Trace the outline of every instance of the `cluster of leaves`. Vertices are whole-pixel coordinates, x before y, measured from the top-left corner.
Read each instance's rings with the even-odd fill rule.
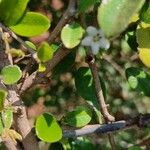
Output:
[[[121,39],[125,35],[126,44],[132,49],[136,49],[139,53],[139,57],[145,66],[150,67],[150,46],[149,42],[150,22],[150,2],[143,0],[105,0],[101,2],[98,0],[80,0],[78,4],[77,13],[77,17],[82,13],[84,13],[86,19],[90,18],[90,12],[92,8],[94,14],[97,10],[97,22],[108,39],[113,39],[121,35]],[[17,35],[25,37],[31,37],[39,35],[48,30],[50,26],[50,22],[48,18],[40,13],[32,12],[26,10],[28,2],[28,0],[21,0],[16,2],[16,0],[0,0],[0,21],[12,30]],[[65,114],[61,120],[61,124],[76,127],[82,127],[88,124],[92,121],[102,123],[102,118],[96,98],[92,74],[88,67],[80,67],[79,69],[74,71],[74,77],[76,92],[87,102],[89,106],[81,106]],[[76,53],[72,50],[78,48],[82,39],[85,34],[85,30],[79,22],[74,21],[74,22],[65,25],[61,31],[60,39],[64,46],[72,52],[57,65],[54,70],[54,76],[59,75],[67,71],[74,64],[76,55]],[[46,142],[52,143],[60,141],[63,137],[63,133],[61,128],[54,115],[50,113],[44,113],[37,118],[35,125],[36,136],[43,141]],[[125,73],[129,84],[132,89],[145,96],[150,96],[150,77],[149,73],[141,68],[130,65],[130,68],[126,68]],[[37,48],[33,43],[26,41],[29,46],[35,50],[35,57],[39,65],[38,71],[42,72],[45,71],[45,63],[51,60],[54,54],[57,50],[59,46],[54,44],[49,45],[46,41],[42,42]],[[4,90],[0,90],[0,115],[1,113],[0,122],[0,135],[6,134],[10,136],[15,133],[10,128],[12,124],[13,112],[11,108],[4,107],[4,105],[7,94]],[[22,72],[18,65],[10,65],[3,68],[0,73],[3,83],[9,85],[17,83],[22,78]],[[95,149],[93,145],[91,145],[90,141],[85,138],[80,138],[76,140],[71,140],[69,147],[62,141],[64,149],[82,149],[89,146],[89,149]],[[104,78],[100,77],[100,79],[104,95],[106,98],[106,87],[107,83]],[[16,132],[14,136],[11,137],[20,139],[19,135]],[[102,61],[99,57],[100,54],[97,55],[97,60]],[[82,48],[82,50],[86,50],[86,47]],[[93,119],[94,114],[97,119]],[[99,8],[96,4],[100,4]],[[11,48],[10,53],[12,54]],[[128,29],[128,25],[130,25]]]

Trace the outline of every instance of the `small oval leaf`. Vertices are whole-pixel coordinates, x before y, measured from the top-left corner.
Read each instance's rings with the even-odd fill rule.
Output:
[[[6,109],[2,111],[2,118],[4,126],[4,127],[9,129],[11,127],[13,120],[13,109],[10,107],[6,108]]]
[[[54,52],[51,46],[46,42],[42,42],[38,49],[37,55],[41,62],[46,62],[52,58],[53,56],[53,52]]]
[[[17,82],[21,77],[22,76],[22,72],[18,66],[16,65],[11,65],[4,67],[1,72],[3,82],[7,85],[13,84]]]
[[[110,0],[106,2],[104,3],[102,3],[98,10],[98,22],[104,33],[107,37],[111,37],[116,36],[121,33],[121,32],[125,30],[125,29],[129,23],[132,17],[135,13],[139,11],[143,4],[144,4],[145,0],[133,0],[135,1],[129,0]]]
[[[131,88],[141,93],[142,94],[147,95],[145,96],[150,96],[150,75],[143,71],[142,69],[138,68],[131,67],[131,68],[126,69],[126,76],[129,84]]]
[[[78,106],[80,107],[77,107],[74,111],[70,112],[67,113],[64,119],[64,122],[69,125],[71,126],[78,127],[82,127],[86,125],[91,121],[92,115],[91,111],[88,107],[82,106]]]
[[[48,18],[45,16],[39,13],[33,12],[27,12],[24,16],[20,21],[19,23],[14,26],[10,26],[10,29],[17,34],[21,36],[30,37],[42,34],[43,32],[47,31],[50,26],[50,22]]]
[[[5,24],[9,26],[11,25],[15,25],[20,19],[22,17],[27,6],[27,4],[29,0],[1,0],[0,5],[0,20],[4,22]]]
[[[64,26],[61,32],[61,39],[63,43],[65,46],[66,47],[70,49],[74,48],[75,47],[79,44],[84,32],[83,28],[78,24],[77,23],[73,23],[73,24],[68,25],[70,24],[68,24]]]
[[[62,137],[62,130],[54,117],[54,116],[49,113],[45,113],[41,115],[37,118],[36,123],[36,133],[38,137],[42,140],[46,142],[50,142],[51,143],[59,141]]]

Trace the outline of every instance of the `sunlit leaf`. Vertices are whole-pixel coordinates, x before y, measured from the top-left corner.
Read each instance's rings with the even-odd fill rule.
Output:
[[[45,62],[51,59],[53,56],[54,51],[53,50],[51,46],[46,42],[42,42],[38,49],[37,55],[41,62]]]
[[[46,142],[50,142],[51,143],[59,141],[62,137],[62,129],[61,129],[53,115],[52,115],[49,113],[44,113],[44,114],[39,116],[36,121],[36,135],[42,140]]]
[[[66,47],[70,49],[74,48],[75,47],[79,44],[84,32],[83,28],[78,24],[76,23],[72,23],[74,24],[66,24],[63,28],[61,32],[61,39],[63,43],[65,46]]]
[[[8,85],[16,83],[21,77],[22,76],[22,72],[18,66],[16,65],[8,65],[10,66],[5,66],[1,71],[2,79],[4,83]]]
[[[98,10],[98,22],[101,28],[106,36],[109,37],[117,36],[119,34],[123,31],[124,31],[126,27],[127,27],[130,22],[131,19],[133,15],[139,11],[143,4],[144,4],[145,0],[133,0],[135,1],[129,0],[111,0],[107,1],[104,1],[100,6]]]
[[[45,16],[39,13],[33,12],[27,12],[24,16],[16,25],[12,26],[9,27],[13,30],[11,31],[13,31],[17,34],[21,36],[30,37],[42,34],[43,32],[47,31],[50,26],[50,22],[48,18]]]
[[[71,126],[77,127],[81,127],[84,126],[90,122],[92,117],[92,114],[90,109],[84,106],[80,106],[78,107],[73,111],[67,113],[64,119],[64,122]]]

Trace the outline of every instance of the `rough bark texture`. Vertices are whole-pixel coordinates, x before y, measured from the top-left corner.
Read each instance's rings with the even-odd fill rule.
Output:
[[[23,140],[22,142],[25,150],[38,150],[38,141],[37,143],[36,139],[31,131],[31,128],[27,119],[26,110],[20,97],[18,94],[17,85],[8,86],[4,86],[2,83],[4,89],[5,88],[6,88],[8,92],[8,96],[7,98],[9,103],[13,106],[15,111],[14,116],[14,122],[17,129],[22,136]],[[10,64],[9,60],[5,52],[5,46],[1,37],[1,33],[0,36],[0,70],[5,66]],[[10,144],[12,144],[12,142],[8,141],[5,140],[4,145],[5,143],[6,147]],[[17,147],[16,148],[17,150]]]

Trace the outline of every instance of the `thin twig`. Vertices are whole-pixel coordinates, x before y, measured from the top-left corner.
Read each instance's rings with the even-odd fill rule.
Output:
[[[117,131],[120,131],[129,129],[133,128],[137,129],[138,128],[142,128],[148,126],[150,123],[150,114],[143,114],[145,115],[140,114],[136,117],[127,119],[128,120],[123,120],[110,123],[111,124],[107,124],[99,125],[101,124],[88,125],[80,129],[69,130],[68,128],[68,130],[64,130],[63,133],[63,137],[66,138],[74,138],[76,137],[88,135],[93,133],[102,134],[106,134],[113,133]]]
[[[107,62],[111,64],[114,69],[122,76],[125,77],[124,75],[124,71],[121,66],[120,66],[113,60],[112,56],[108,55],[106,55],[102,57],[107,61]]]
[[[107,123],[110,122],[114,121],[116,119],[111,115],[109,114],[106,103],[105,102],[104,96],[103,93],[101,86],[99,77],[96,64],[95,62],[95,58],[93,53],[91,49],[88,49],[87,54],[86,52],[87,57],[87,61],[91,70],[93,77],[94,83],[97,99],[99,103],[99,105],[102,111],[102,113]],[[112,150],[115,150],[116,148],[116,147],[113,135],[109,134],[108,135],[109,140]],[[85,17],[85,15],[81,14],[80,18],[83,26],[85,28],[87,27]]]
[[[34,72],[28,77],[26,79],[24,83],[25,83],[22,87],[20,91],[22,93],[32,86],[33,85],[44,83],[48,82],[47,81],[47,77],[46,79],[47,74],[49,74],[53,69],[64,57],[68,55],[71,51],[65,48],[62,48],[56,52],[53,57],[46,65],[46,71],[44,73],[35,71],[36,72]]]
[[[6,32],[7,32],[16,40],[30,53],[32,56],[35,52],[36,51],[29,46],[27,45],[29,44],[27,44],[19,37],[13,32],[8,28],[5,26],[0,22],[0,27]]]
[[[102,113],[104,117],[106,120],[106,121],[111,122],[115,120],[115,118],[111,115],[109,113],[107,108],[108,106],[105,102],[104,95],[103,97],[103,93],[100,83],[100,81],[97,68],[94,56],[91,50],[89,48],[89,51],[87,53],[87,61],[91,70],[93,77],[95,88],[97,98],[100,105],[100,107],[102,111]]]
[[[60,20],[57,25],[53,31],[50,35],[49,39],[48,40],[49,43],[52,43],[58,35],[62,29],[65,24],[67,23],[70,18],[74,16],[76,12],[76,7],[75,9],[76,5],[76,0],[69,0],[68,8],[67,9]]]

